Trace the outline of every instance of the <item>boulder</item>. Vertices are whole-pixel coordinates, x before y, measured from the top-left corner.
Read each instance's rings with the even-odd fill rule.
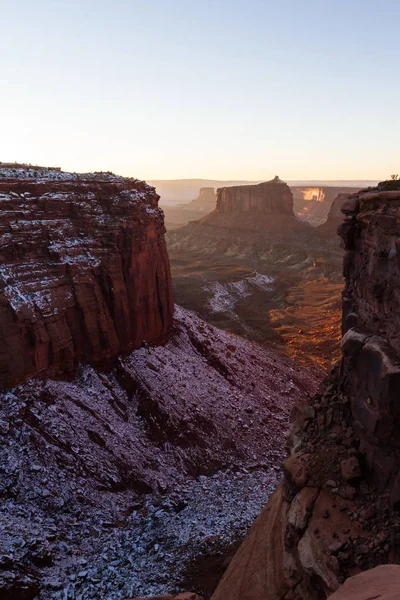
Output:
[[[400,566],[391,564],[389,565],[382,565],[370,570],[361,573],[346,580],[342,587],[329,597],[330,600],[371,600],[375,599],[384,600],[398,600],[400,596]]]

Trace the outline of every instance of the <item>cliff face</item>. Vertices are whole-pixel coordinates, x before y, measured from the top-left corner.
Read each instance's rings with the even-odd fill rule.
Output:
[[[320,600],[335,592],[347,577],[384,563],[400,563],[399,516],[400,499],[399,450],[398,436],[399,420],[400,349],[399,284],[400,190],[387,190],[383,183],[377,189],[362,191],[349,197],[341,206],[346,219],[339,229],[345,247],[344,270],[346,284],[343,296],[343,331],[341,364],[324,384],[318,394],[295,409],[292,414],[293,425],[289,443],[290,455],[282,464],[284,478],[229,567],[212,600],[258,600],[299,599]]]
[[[217,190],[217,199],[216,210],[220,213],[245,212],[251,212],[255,211],[270,214],[284,214],[294,216],[293,209],[293,196],[288,185],[278,180],[272,180],[272,181],[254,185],[237,186],[221,188]]]
[[[80,175],[43,169],[29,170],[0,169],[0,386],[12,386],[37,373],[45,372],[49,375],[71,374],[77,362],[105,365],[119,354],[165,337],[172,318],[173,306],[168,257],[164,240],[163,213],[158,207],[158,195],[147,183],[103,173]]]
[[[398,433],[400,422],[400,293],[400,191],[387,191],[380,189],[352,196],[341,208],[347,219],[339,229],[346,251],[344,261],[345,289],[343,293],[343,347],[342,377],[344,389],[350,398],[353,417],[361,436],[361,448],[375,482],[380,488],[384,488],[388,483],[392,484],[391,505],[400,509],[400,465]]]

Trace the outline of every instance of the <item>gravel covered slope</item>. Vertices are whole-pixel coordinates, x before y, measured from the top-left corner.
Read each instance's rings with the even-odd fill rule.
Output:
[[[0,409],[0,528],[0,598],[116,598],[149,594],[178,588],[194,561],[205,554],[213,554],[242,537],[276,484],[290,409],[295,402],[316,388],[314,378],[295,367],[290,360],[247,341],[211,327],[187,311],[177,308],[171,338],[164,347],[139,349],[120,361],[112,372],[104,373],[82,366],[72,381],[32,380],[1,396]]]

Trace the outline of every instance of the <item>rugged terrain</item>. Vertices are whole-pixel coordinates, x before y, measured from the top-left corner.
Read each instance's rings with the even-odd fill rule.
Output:
[[[217,329],[177,306],[173,322],[169,267],[163,236],[163,219],[154,189],[141,182],[108,174],[74,175],[55,170],[14,168],[0,170],[2,212],[2,385],[0,404],[0,598],[9,600],[92,599],[121,600],[128,597],[195,589],[209,598],[232,553],[278,482],[289,413],[295,403],[316,389],[316,378],[279,353]],[[264,285],[266,280],[255,276],[246,283],[250,286]]]
[[[326,368],[339,357],[340,293],[343,285],[342,272],[342,252],[336,232],[339,221],[334,214],[329,216],[326,226],[314,228],[300,221],[294,214],[292,193],[285,183],[269,182],[261,185],[226,188],[217,191],[217,209],[196,223],[168,233],[167,238],[172,270],[174,295],[180,304],[198,312],[203,318],[216,325],[267,345],[278,344],[298,360],[314,366]]]
[[[399,307],[397,294],[400,193],[397,182],[385,182],[375,188],[350,196],[341,208],[346,218],[339,231],[345,246],[344,269],[346,284],[343,296],[343,319],[342,360],[315,396],[292,412],[293,427],[289,444],[290,454],[283,464],[284,479],[256,521],[250,533],[233,560],[214,595],[213,600],[303,599],[320,600],[332,594],[346,578],[381,564],[400,563],[399,468],[397,431],[399,366]],[[376,575],[368,574],[358,582],[368,581],[378,592],[375,597],[384,597],[386,582],[377,583]],[[354,584],[349,582],[333,598],[368,597],[345,595]]]
[[[217,199],[212,186],[200,187],[198,194],[195,198],[195,188],[189,187],[180,189],[175,202],[170,197],[171,192],[174,188],[173,182],[165,187],[166,182],[153,182],[161,196],[161,201],[165,216],[165,221],[168,231],[182,227],[192,221],[199,220],[215,209]],[[318,226],[325,222],[332,203],[339,194],[354,194],[362,185],[357,187],[326,185],[321,186],[303,185],[293,185],[289,183],[290,189],[293,195],[293,209],[296,216],[313,226]],[[238,187],[238,183],[233,182],[222,183],[213,181],[213,185],[219,183],[218,189]],[[186,202],[176,202],[182,193],[187,195]],[[258,182],[254,182],[250,185],[241,184],[240,187],[256,187]],[[192,201],[187,201],[192,197]]]
[[[170,341],[163,347],[142,348],[119,360],[114,370],[104,374],[89,366],[81,367],[71,381],[32,379],[0,397],[1,475],[0,597],[23,598],[22,590],[28,588],[26,597],[59,598],[82,594],[84,598],[119,598],[171,590],[188,581],[202,586],[201,567],[197,576],[195,567],[204,557],[221,555],[221,565],[233,544],[241,539],[278,481],[289,412],[296,401],[315,388],[315,378],[296,369],[291,362],[242,339],[216,330],[182,309],[177,310]],[[223,572],[215,561],[215,578]],[[206,591],[214,579],[207,573]]]

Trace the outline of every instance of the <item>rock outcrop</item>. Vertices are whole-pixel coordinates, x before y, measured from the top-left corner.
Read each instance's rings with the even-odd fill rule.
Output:
[[[400,508],[400,462],[398,432],[400,424],[400,296],[398,292],[400,281],[400,190],[386,190],[383,183],[379,188],[351,196],[341,207],[346,219],[339,229],[346,252],[344,260],[345,289],[343,295],[342,385],[345,392],[351,400],[352,415],[361,439],[361,450],[370,473],[380,490],[391,484],[391,504],[393,508]]]
[[[294,216],[293,209],[293,196],[288,185],[282,181],[277,176],[274,180],[256,185],[250,185],[219,188],[217,191],[217,197],[216,210],[220,213],[231,213],[258,212],[270,214],[284,214]]]
[[[398,600],[400,587],[400,566],[396,565],[383,565],[371,570],[366,571],[348,579],[340,590],[334,593],[330,598],[332,600]]]
[[[279,245],[290,243],[293,251],[293,245],[297,246],[298,260],[304,260],[304,250],[302,246],[307,239],[310,227],[296,218],[293,211],[293,197],[288,185],[278,180],[254,185],[236,186],[217,189],[217,201],[215,210],[198,221],[191,222],[186,226],[168,233],[168,250],[175,256],[181,253],[221,254],[249,259],[273,260],[286,250]]]
[[[0,386],[9,387],[39,373],[54,377],[63,374],[71,375],[78,361],[105,366],[118,356],[142,345],[164,339],[172,320],[173,306],[168,256],[164,239],[163,213],[158,207],[158,195],[146,183],[105,173],[91,174],[71,174],[52,169],[0,169]]]
[[[327,239],[330,243],[339,244],[339,238],[335,235],[339,226],[343,223],[342,205],[355,193],[353,191],[351,194],[347,193],[341,193],[336,196],[331,205],[325,222],[316,227],[316,231],[323,236],[330,236]]]
[[[338,196],[352,194],[356,192],[357,188],[325,186],[315,188],[301,186],[301,187],[291,187],[294,198],[294,210],[296,215],[303,220],[315,226],[320,226],[328,219],[336,218],[341,222],[340,206],[336,203],[334,212],[330,211]]]
[[[212,600],[281,600],[321,600],[336,591],[347,577],[386,563],[400,563],[400,503],[399,446],[396,432],[399,426],[400,328],[398,241],[400,236],[400,190],[388,189],[385,182],[374,189],[364,190],[347,198],[341,207],[346,219],[339,229],[345,247],[344,270],[346,284],[343,296],[343,319],[342,360],[315,397],[292,411],[293,426],[289,444],[290,454],[283,464],[283,481],[261,514],[232,562],[214,595]],[[339,598],[347,598],[347,586]]]

